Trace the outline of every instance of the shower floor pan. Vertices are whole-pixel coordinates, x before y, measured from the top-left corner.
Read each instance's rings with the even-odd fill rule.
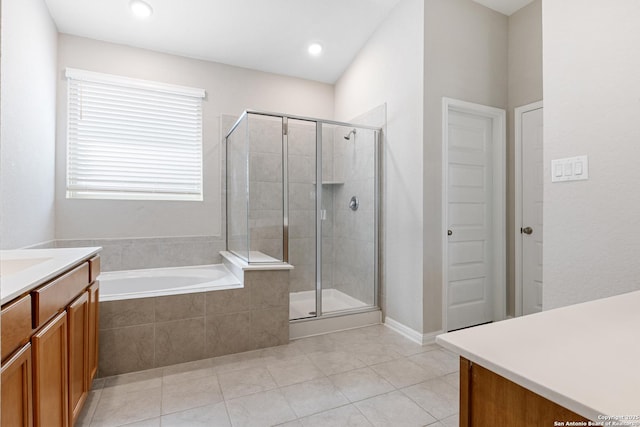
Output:
[[[338,290],[334,289],[324,289],[322,292],[322,309],[324,313],[333,312],[365,307],[369,305]],[[299,292],[290,293],[290,320],[306,318],[315,316],[316,306],[315,299],[316,291],[303,291]]]

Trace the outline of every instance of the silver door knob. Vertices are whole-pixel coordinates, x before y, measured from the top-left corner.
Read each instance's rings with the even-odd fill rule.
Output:
[[[450,230],[447,230],[447,235],[450,236],[453,234],[452,230],[448,229]]]
[[[525,228],[521,228],[521,233],[528,234],[526,235],[531,235],[533,233],[533,229],[530,227],[523,227]]]

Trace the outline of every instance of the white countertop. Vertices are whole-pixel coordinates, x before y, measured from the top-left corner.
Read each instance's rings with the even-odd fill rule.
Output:
[[[1,304],[4,304],[55,277],[82,261],[92,257],[100,251],[101,247],[86,247],[80,248],[37,249],[9,250],[0,251],[0,284]]]
[[[454,332],[437,336],[436,341],[442,346],[532,391],[593,421],[604,421],[598,416],[640,416],[640,291],[629,293]],[[633,419],[630,425],[640,426],[640,419]]]

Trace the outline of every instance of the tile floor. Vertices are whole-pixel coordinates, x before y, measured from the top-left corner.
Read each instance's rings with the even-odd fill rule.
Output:
[[[298,427],[321,426],[420,426],[449,427],[458,425],[458,396],[459,366],[457,356],[436,345],[419,346],[382,325],[368,327],[297,340],[286,345],[96,380],[78,422],[77,426],[177,426],[181,427],[216,426],[269,426]]]

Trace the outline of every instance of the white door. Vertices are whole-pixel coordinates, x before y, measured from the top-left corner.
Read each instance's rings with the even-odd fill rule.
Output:
[[[493,162],[493,122],[491,118],[470,113],[450,110],[448,117],[447,179],[446,192],[448,234],[447,241],[447,330],[453,330],[493,321],[493,288],[495,284],[493,227],[494,201]]]
[[[521,232],[522,250],[522,314],[528,314],[542,311],[542,277],[543,267],[542,263],[543,247],[543,108],[532,110],[524,112],[521,117],[522,171],[522,228]]]

